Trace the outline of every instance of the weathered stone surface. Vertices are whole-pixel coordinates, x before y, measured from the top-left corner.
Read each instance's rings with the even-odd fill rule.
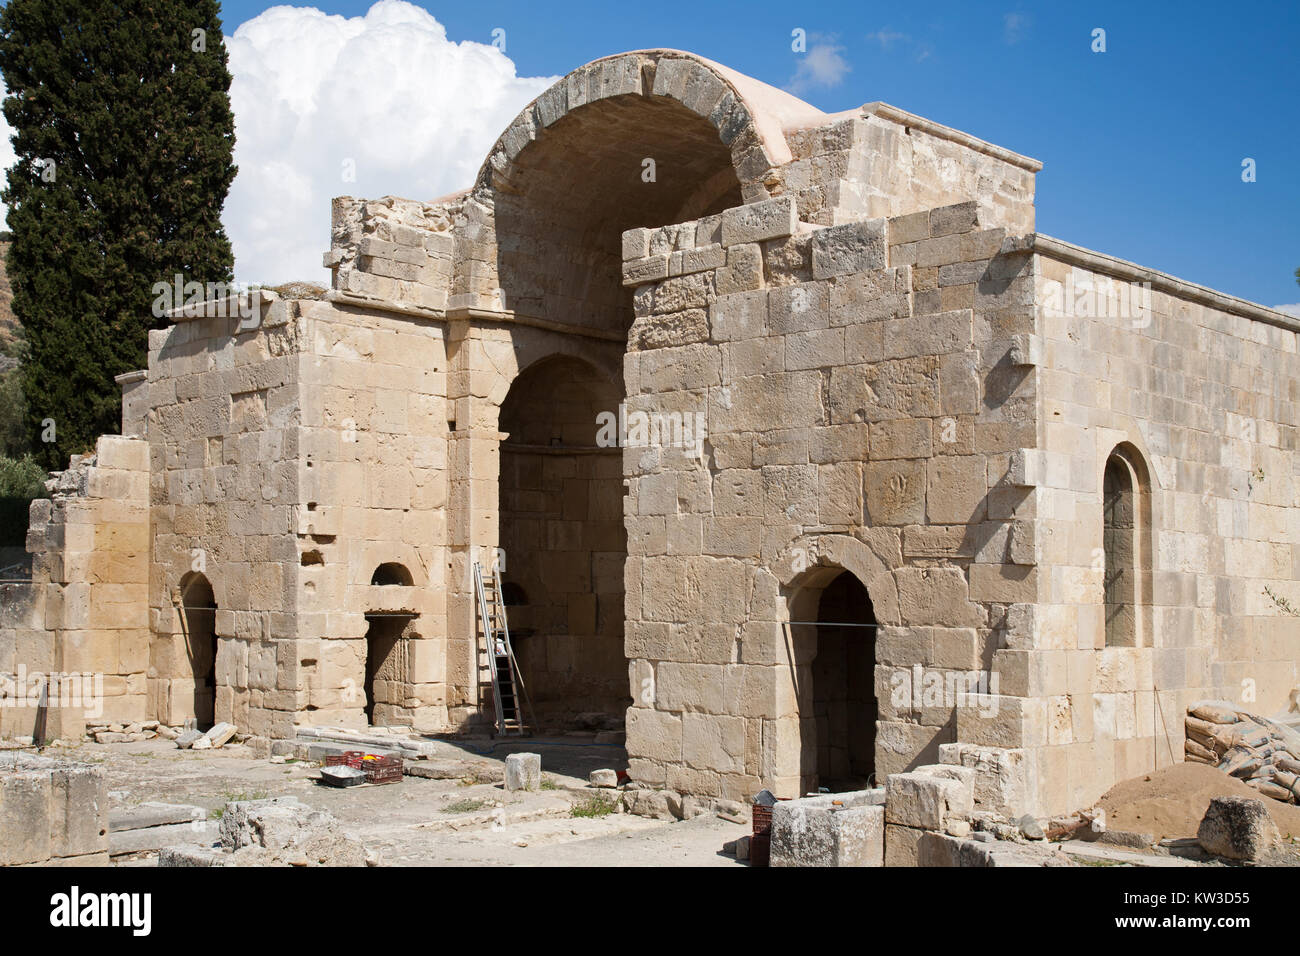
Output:
[[[624,807],[628,813],[663,820],[681,819],[683,815],[682,797],[676,791],[645,789],[630,789],[623,792]]]
[[[598,769],[591,772],[588,779],[590,785],[594,787],[605,788],[612,788],[617,787],[617,780],[618,776],[616,770],[606,769]]]
[[[1280,834],[1263,801],[1244,797],[1213,797],[1198,830],[1197,838],[1205,852],[1235,860],[1257,861],[1280,841]]]
[[[943,831],[951,818],[963,819],[970,815],[973,780],[965,781],[919,772],[892,774],[886,779],[886,818],[889,823],[915,829]]]
[[[312,809],[289,797],[250,801],[235,801],[227,804],[220,825],[220,839],[223,848],[231,852],[235,865],[246,859],[252,864],[328,866],[366,866],[366,852],[364,846],[340,830],[336,820],[328,813]]]
[[[770,865],[774,867],[799,867],[884,866],[885,814],[883,806],[867,797],[865,792],[826,795],[779,802],[773,809]]]
[[[505,787],[506,791],[525,790],[539,790],[541,783],[541,756],[535,753],[516,753],[507,756],[505,767]]]
[[[812,243],[812,258],[813,278],[820,279],[882,269],[887,265],[885,219],[876,219],[818,230],[814,235]]]

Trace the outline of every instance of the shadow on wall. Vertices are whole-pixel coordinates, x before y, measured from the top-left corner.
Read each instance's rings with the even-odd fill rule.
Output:
[[[532,365],[518,376],[501,406],[500,429],[509,436],[501,443],[500,542],[504,550],[503,595],[509,607],[508,620],[522,675],[538,719],[544,727],[564,725],[580,714],[603,713],[618,727],[630,702],[623,644],[623,565],[626,558],[621,449],[597,446],[597,414],[618,409],[622,390],[585,361],[555,356]]]

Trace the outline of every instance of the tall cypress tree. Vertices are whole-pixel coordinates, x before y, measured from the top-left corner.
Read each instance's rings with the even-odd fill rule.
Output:
[[[121,395],[113,376],[146,366],[148,329],[167,324],[151,314],[155,282],[229,282],[234,258],[219,215],[237,168],[233,165],[234,123],[228,95],[230,80],[217,0],[11,0],[0,14],[0,71],[9,93],[3,105],[17,154],[4,194],[13,241],[7,264],[14,294],[13,309],[25,329],[27,344],[24,371],[29,438],[33,452],[48,468],[65,468],[68,455],[89,450],[98,434],[118,431]]]

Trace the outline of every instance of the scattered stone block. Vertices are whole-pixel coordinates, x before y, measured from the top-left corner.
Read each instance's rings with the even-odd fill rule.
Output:
[[[510,791],[531,791],[540,789],[541,781],[541,756],[535,753],[518,753],[507,756],[505,768],[505,790]]]
[[[220,722],[214,726],[203,735],[209,741],[209,745],[214,748],[218,748],[222,746],[233,738],[237,731],[236,726],[227,722]]]
[[[642,789],[624,791],[624,805],[628,813],[656,819],[667,820],[680,819],[683,813],[681,796],[674,791]]]
[[[175,739],[178,748],[183,749],[191,749],[196,741],[204,737],[202,733],[196,730],[188,729],[178,735]]]
[[[610,769],[599,769],[592,771],[589,775],[589,784],[594,787],[607,788],[617,788],[617,771]]]
[[[943,831],[949,818],[955,814],[959,819],[965,813],[966,787],[957,780],[915,772],[890,775],[887,779],[885,812],[888,823],[922,830]]]
[[[738,838],[735,842],[735,855],[737,860],[746,861],[750,859],[751,836],[747,835]]]
[[[176,805],[157,802],[148,802],[133,807],[112,811],[108,815],[110,832],[116,832],[143,829],[206,819],[208,815],[201,807],[190,805]]]
[[[1197,839],[1206,852],[1232,860],[1257,861],[1280,841],[1280,834],[1263,801],[1239,796],[1220,796],[1212,799],[1198,829]]]
[[[159,850],[158,867],[222,867],[234,865],[233,856],[216,848],[193,845],[166,846]]]
[[[774,867],[806,867],[883,866],[885,847],[885,811],[881,805],[869,803],[865,796],[870,790],[852,793],[831,794],[779,802],[773,807],[771,836],[770,865]]]

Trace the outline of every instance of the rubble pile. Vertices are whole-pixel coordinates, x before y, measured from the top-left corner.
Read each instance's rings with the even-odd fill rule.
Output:
[[[358,866],[377,865],[378,857],[352,836],[343,832],[332,815],[305,805],[292,796],[247,801],[232,801],[226,804],[220,823],[220,844],[163,847],[157,865],[164,867],[283,866]]]
[[[1187,761],[1209,765],[1239,779],[1262,795],[1287,803],[1300,803],[1300,733],[1281,723],[1238,709],[1228,702],[1201,702],[1189,708],[1185,723],[1185,755]]]

